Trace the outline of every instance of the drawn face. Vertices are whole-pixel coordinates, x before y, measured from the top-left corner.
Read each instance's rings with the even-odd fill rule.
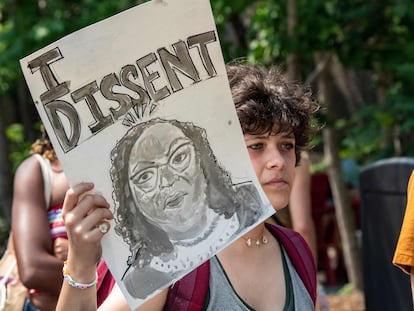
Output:
[[[245,134],[244,137],[248,152],[256,174],[263,189],[273,207],[277,210],[281,209],[287,206],[289,199],[295,171],[295,164],[296,160],[295,149],[295,138],[293,134],[279,133],[275,135],[263,134],[265,135],[253,135]]]
[[[129,161],[129,183],[137,206],[145,217],[151,222],[158,225],[171,235],[177,235],[183,234],[187,237],[189,232],[195,224],[199,225],[201,220],[205,215],[207,209],[204,203],[206,184],[195,149],[193,142],[178,128],[168,123],[161,123],[152,126],[145,130],[132,148]]]

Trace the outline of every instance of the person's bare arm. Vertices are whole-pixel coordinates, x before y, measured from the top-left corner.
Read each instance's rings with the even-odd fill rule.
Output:
[[[311,191],[311,184],[310,163],[308,153],[302,153],[301,161],[299,166],[296,169],[295,177],[290,198],[289,207],[293,229],[301,234],[307,243],[314,257],[315,265],[317,265],[317,246],[315,226],[312,216]],[[320,310],[319,293],[316,301],[315,310]]]
[[[67,239],[58,237],[58,238],[55,239],[53,243],[54,256],[63,261],[67,260],[68,243]]]
[[[12,234],[20,277],[24,285],[29,288],[33,288],[57,297],[59,293],[62,281],[62,270],[63,262],[54,256],[48,222],[46,202],[45,203],[43,180],[39,163],[34,157],[30,157],[23,162],[19,167],[15,175],[14,182],[13,202],[12,211]]]
[[[302,154],[300,165],[296,169],[295,177],[292,189],[289,206],[293,229],[301,234],[310,247],[315,259],[315,264],[317,261],[317,250],[315,226],[312,216],[311,203],[311,194],[310,190],[311,188],[310,163],[307,154]]]

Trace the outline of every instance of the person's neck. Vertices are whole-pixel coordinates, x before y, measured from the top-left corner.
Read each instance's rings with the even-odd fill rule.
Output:
[[[227,247],[218,253],[217,255],[221,263],[234,264],[234,258],[238,258],[239,265],[246,264],[253,264],[261,261],[262,258],[268,256],[272,256],[273,254],[277,254],[278,244],[272,234],[265,227],[264,223],[260,223],[259,225],[253,228],[249,231],[245,233]],[[257,238],[261,239],[262,235],[266,236],[268,242],[257,245],[253,242],[253,240]],[[252,245],[250,246],[247,245],[246,240],[251,237],[252,241]]]
[[[236,241],[229,246],[229,250],[233,252],[233,251],[238,252],[249,252],[261,250],[261,249],[266,247],[270,240],[272,236],[265,226],[264,221],[253,228],[249,231],[240,236]]]

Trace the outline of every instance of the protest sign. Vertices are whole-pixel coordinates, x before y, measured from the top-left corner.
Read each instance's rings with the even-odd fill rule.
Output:
[[[231,96],[219,40],[209,0],[154,0],[130,9],[73,33],[24,58],[20,62],[34,102],[68,178],[72,184],[82,181],[92,181],[111,206],[115,219],[103,240],[103,256],[132,309],[136,307],[208,259],[255,225],[271,215],[273,210],[262,191],[250,162]]]

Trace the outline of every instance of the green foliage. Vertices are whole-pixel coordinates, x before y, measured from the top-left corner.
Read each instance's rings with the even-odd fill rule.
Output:
[[[351,69],[359,69],[372,72],[374,87],[386,87],[385,103],[364,103],[350,121],[342,118],[327,126],[336,126],[342,134],[341,157],[349,157],[361,163],[366,163],[394,155],[414,156],[410,141],[414,138],[413,120],[414,82],[414,2],[406,0],[396,1],[389,0],[370,2],[359,0],[342,1],[338,0],[297,0],[297,14],[298,22],[295,32],[295,37],[291,38],[287,35],[287,1],[260,0],[251,5],[253,9],[251,24],[251,30],[247,34],[250,44],[248,54],[251,59],[267,64],[278,64],[282,67],[289,53],[296,53],[299,57],[301,67],[305,77],[314,69],[314,52],[328,51],[338,55],[343,63]],[[383,81],[384,76],[390,80]]]
[[[383,158],[387,158],[399,155],[408,156],[414,156],[414,150],[413,145],[409,142],[413,140],[414,128],[414,98],[398,94],[390,94],[387,101],[381,110],[375,104],[365,105],[341,128],[348,130],[342,143],[342,147],[341,156],[356,159],[363,163],[369,163]],[[395,146],[395,142],[399,142],[398,146],[401,145],[401,150],[396,150]]]
[[[339,15],[339,21],[343,26],[343,47],[339,50],[341,58],[345,63],[351,66],[356,66],[360,68],[374,68],[378,72],[389,71],[394,72],[398,65],[408,63],[412,63],[413,57],[412,48],[414,20],[414,3],[411,1],[397,1],[388,0],[373,2],[369,2],[362,0],[353,0],[351,1],[341,1],[339,7],[341,14]]]
[[[29,154],[31,144],[25,139],[24,134],[24,129],[22,124],[17,124],[17,123],[9,126],[6,130],[6,136],[9,141],[10,145],[10,149],[9,158],[12,164],[12,170],[14,173],[18,166]]]
[[[255,8],[252,18],[252,26],[250,31],[247,35],[250,43],[248,57],[252,62],[258,62],[269,65],[285,58],[288,51],[282,49],[281,43],[286,39],[286,27],[284,21],[282,12],[284,8],[281,3],[274,1],[260,1]]]
[[[278,64],[283,70],[288,54],[295,53],[299,58],[303,82],[315,68],[314,57],[316,51],[333,52],[349,70],[359,69],[372,72],[374,87],[385,87],[387,91],[384,103],[379,104],[373,99],[362,105],[349,121],[345,117],[335,121],[335,125],[342,134],[341,157],[350,157],[364,163],[399,153],[405,156],[414,155],[412,142],[414,138],[414,104],[414,2],[410,0],[390,0],[376,1],[354,0],[297,0],[297,25],[293,37],[288,36],[287,21],[287,0],[211,0],[213,11],[219,34],[225,60],[229,61],[234,58],[245,57],[252,61],[269,65]],[[76,0],[72,1],[56,0],[41,0],[33,2],[17,2],[9,0],[0,0],[0,95],[13,93],[17,81],[22,78],[18,60],[28,54],[72,32],[145,1],[123,0]],[[14,143],[11,158],[14,164],[23,158],[28,145],[24,143]],[[401,142],[401,150],[396,149],[397,141]],[[334,109],[342,110],[339,104]],[[385,75],[389,81],[381,80]],[[322,140],[318,137],[317,145]]]
[[[339,289],[339,292],[338,290],[339,295],[348,295],[354,292],[355,289],[354,288],[352,284],[350,283],[348,283],[344,285]]]
[[[211,0],[211,4],[216,25],[219,36],[223,54],[225,61],[228,62],[236,58],[243,57],[246,55],[247,51],[243,43],[234,38],[230,39],[228,37],[228,25],[235,22],[242,22],[240,19],[242,18],[246,10],[252,2],[249,0],[238,0],[237,2],[233,0]],[[243,29],[236,29],[240,33]],[[234,33],[233,35],[237,37]]]

